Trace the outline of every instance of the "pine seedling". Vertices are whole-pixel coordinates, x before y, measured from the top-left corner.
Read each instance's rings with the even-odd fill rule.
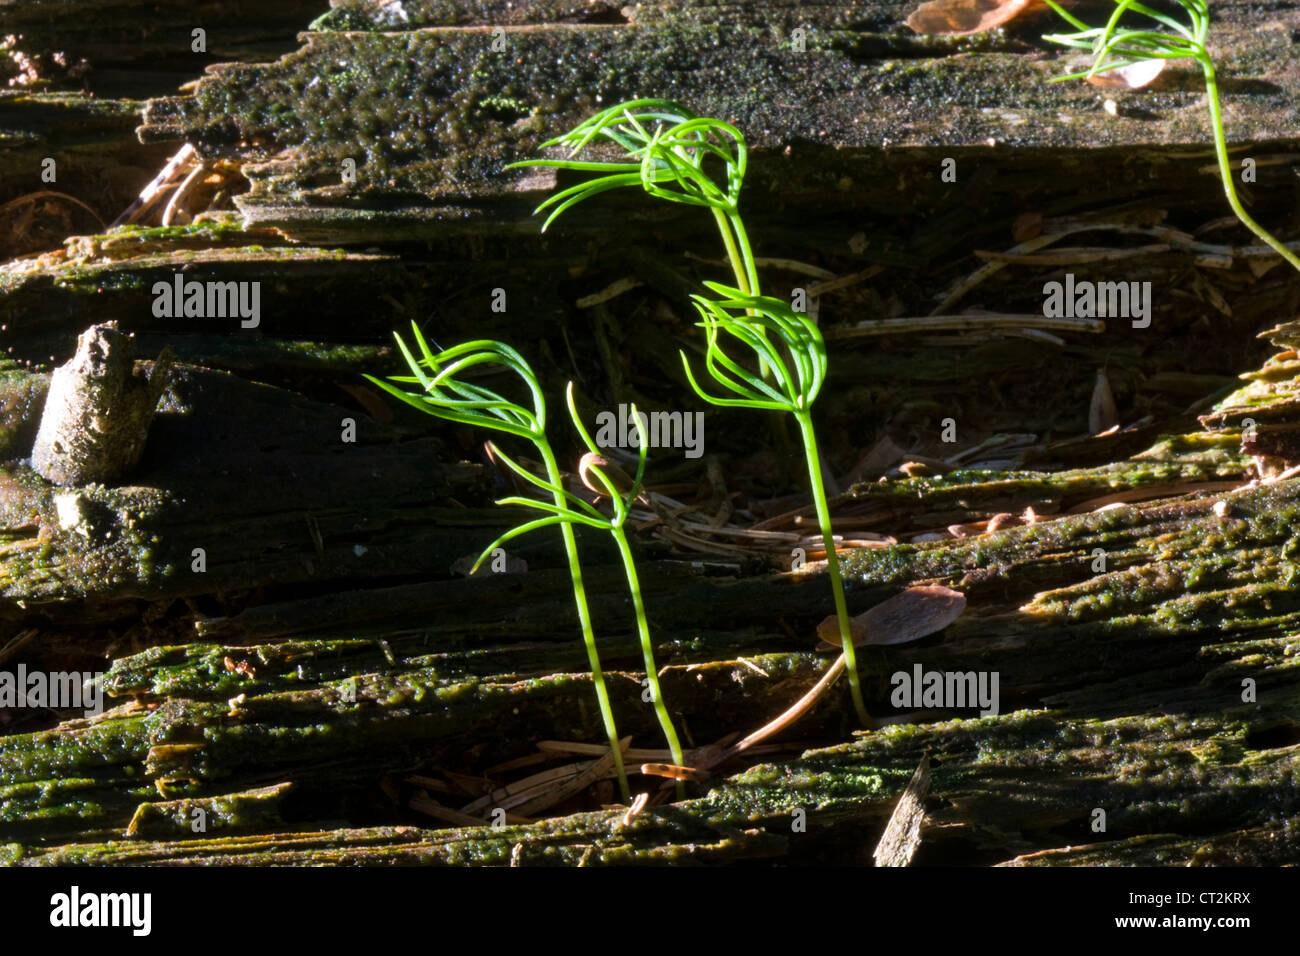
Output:
[[[733,126],[718,119],[699,117],[674,102],[657,99],[641,99],[609,107],[568,132],[542,144],[543,148],[561,146],[570,148],[570,158],[526,160],[506,167],[545,167],[603,174],[553,194],[535,212],[550,211],[542,227],[544,232],[559,215],[581,201],[615,188],[640,185],[650,195],[669,201],[709,208],[714,216],[739,289],[758,294],[757,269],[745,228],[736,208],[748,161],[748,152],[743,135]],[[612,144],[624,153],[622,161],[581,161],[572,157],[593,144]],[[722,184],[715,180],[704,167],[710,161],[721,164]]]
[[[797,420],[804,445],[810,484],[826,555],[844,657],[855,707],[864,725],[872,724],[862,697],[851,630],[827,498],[821,476],[821,467],[811,409],[826,379],[828,358],[824,340],[816,323],[780,299],[753,295],[713,282],[704,283],[719,299],[697,295],[692,297],[706,333],[705,368],[716,383],[733,397],[709,394],[696,379],[685,352],[680,353],[689,382],[698,395],[713,405],[787,412]],[[771,371],[772,383],[730,357],[721,345],[723,334],[753,352],[757,364]]]
[[[532,474],[493,446],[492,452],[520,478],[550,495],[551,502],[518,496],[501,499],[498,504],[519,506],[543,512],[545,516],[505,532],[485,550],[478,560],[480,564],[498,545],[536,528],[557,523],[566,528],[580,524],[606,531],[611,535],[618,549],[631,595],[652,703],[675,764],[682,765],[683,755],[675,729],[663,699],[646,615],[634,559],[625,530],[625,523],[631,507],[641,492],[648,451],[648,435],[634,405],[629,410],[638,434],[639,463],[635,477],[626,488],[616,479],[582,421],[575,404],[573,382],[567,389],[567,404],[574,426],[588,449],[581,466],[584,482],[611,501],[612,516],[607,516],[583,499],[565,490],[554,476],[544,480]],[[684,789],[679,783],[678,794],[684,796]]]
[[[530,440],[536,449],[548,476],[542,486],[552,494],[553,507],[565,507],[567,494],[561,489],[559,468],[546,434],[546,409],[540,383],[526,360],[515,349],[496,341],[477,339],[433,354],[416,323],[412,322],[413,338],[421,354],[417,360],[399,334],[394,335],[412,376],[394,376],[387,382],[366,374],[368,380],[404,403],[442,419],[503,432]],[[545,517],[511,530],[508,537],[551,524],[559,524],[570,572],[574,598],[600,710],[613,758],[623,800],[630,802],[631,797],[611,705],[596,646],[572,523]],[[460,380],[461,373],[480,365],[497,365],[513,371],[525,384],[532,398],[530,410],[487,388]],[[540,481],[511,462],[512,467],[537,485]],[[484,554],[491,554],[496,542]]]
[[[824,382],[827,357],[824,342],[815,324],[779,300],[762,296],[754,256],[737,206],[749,156],[744,137],[734,126],[718,119],[699,117],[674,102],[657,99],[642,99],[610,107],[542,146],[568,146],[569,158],[529,160],[512,166],[539,166],[600,174],[550,196],[536,211],[551,210],[543,229],[577,203],[611,189],[638,185],[657,198],[710,208],[736,280],[735,288],[705,283],[724,300],[693,296],[709,338],[706,366],[713,378],[738,398],[716,398],[704,392],[691,376],[692,387],[712,404],[790,411],[799,423],[808,464],[810,485],[822,532],[854,705],[863,724],[872,725],[862,697],[844,593],[811,415],[811,405]],[[754,350],[759,370],[756,376],[729,358],[718,346],[718,332],[725,332]],[[596,141],[615,145],[623,154],[621,161],[585,161],[574,157]],[[794,368],[771,363],[785,361],[768,334],[782,342]],[[706,167],[720,164],[722,176],[716,180]],[[743,316],[732,315],[731,309],[742,309]]]
[[[1261,226],[1245,211],[1237,194],[1227,148],[1214,62],[1208,49],[1209,13],[1207,0],[1176,0],[1186,15],[1186,22],[1133,0],[1114,0],[1116,8],[1104,27],[1091,27],[1065,10],[1053,0],[1044,0],[1062,17],[1078,29],[1075,33],[1046,35],[1044,39],[1065,46],[1086,51],[1093,55],[1093,63],[1089,70],[1053,79],[1057,81],[1090,77],[1147,60],[1193,59],[1200,67],[1204,77],[1216,155],[1227,201],[1239,220],[1258,237],[1300,272],[1300,258]],[[1120,21],[1130,12],[1142,15],[1156,22],[1157,27],[1137,29],[1120,25]]]

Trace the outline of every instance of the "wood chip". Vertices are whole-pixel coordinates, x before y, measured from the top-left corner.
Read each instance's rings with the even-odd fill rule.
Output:
[[[930,756],[925,754],[900,798],[873,855],[877,866],[884,867],[904,867],[910,865],[921,843],[920,830],[925,818],[924,801],[929,792],[930,780]]]
[[[1089,432],[1095,436],[1109,429],[1118,427],[1119,421],[1118,412],[1108,378],[1104,369],[1098,369],[1089,408]]]
[[[644,810],[648,802],[650,794],[647,792],[641,792],[634,799],[623,818],[622,823],[623,826],[630,825],[631,821]]]

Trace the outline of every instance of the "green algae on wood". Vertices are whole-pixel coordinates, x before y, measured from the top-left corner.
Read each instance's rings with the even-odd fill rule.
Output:
[[[938,646],[892,649],[868,668],[881,679],[913,662],[937,669],[994,668],[1004,674],[1005,702],[1028,708],[996,716],[893,726],[780,766],[760,766],[715,785],[705,796],[657,817],[659,848],[631,851],[583,828],[583,815],[505,833],[440,832],[434,841],[445,850],[414,850],[409,839],[390,841],[350,834],[319,835],[310,850],[254,851],[231,854],[203,841],[152,846],[177,862],[499,862],[520,843],[553,846],[533,861],[648,862],[683,859],[669,822],[731,828],[734,852],[745,855],[788,828],[794,810],[808,813],[809,839],[786,846],[788,859],[817,858],[843,829],[869,833],[881,827],[922,752],[936,752],[933,791],[952,806],[934,818],[930,841],[972,840],[991,863],[995,852],[1024,854],[1052,846],[1066,825],[1086,836],[1092,806],[1109,807],[1117,854],[1138,835],[1226,825],[1257,828],[1297,812],[1295,792],[1283,784],[1295,771],[1295,747],[1274,745],[1300,726],[1300,701],[1295,692],[1296,617],[1257,599],[1284,568],[1275,550],[1286,541],[1297,490],[1292,481],[1233,495],[1233,510],[1219,540],[1208,522],[1225,520],[1208,508],[1174,523],[1178,503],[1067,518],[1056,536],[1120,532],[1132,542],[1131,557],[1171,565],[1126,594],[1136,615],[1119,611],[1098,618],[1046,591],[1018,614],[998,589],[973,590],[976,610],[951,626]],[[160,710],[135,721],[129,757],[173,799],[190,799],[248,775],[323,761],[333,770],[318,782],[299,771],[304,787],[363,785],[376,752],[399,753],[422,738],[462,732],[467,717],[508,690],[524,721],[544,732],[567,729],[572,702],[555,709],[546,700],[582,694],[581,677],[560,674],[495,686],[492,679],[451,680],[418,667],[405,673],[357,675],[354,702],[340,692],[348,681],[311,675],[303,691],[257,691],[223,704],[169,698]],[[1187,548],[1169,535],[1180,529],[1208,555],[1224,556],[1199,584],[1202,605],[1186,623],[1170,629],[1159,624],[1163,606],[1188,599],[1163,548]],[[213,648],[185,683],[151,683],[152,694],[203,692],[202,668],[214,669],[225,651],[289,677],[293,652],[280,663],[271,649]],[[0,749],[25,780],[40,780],[64,754],[84,759],[85,747],[58,750],[33,765],[23,762],[24,740],[10,739]],[[89,845],[64,852],[24,851],[32,861],[127,860],[144,851]],[[1060,540],[1030,525],[998,535],[1044,557]],[[144,673],[169,659],[201,661],[190,649],[146,653]],[[1017,580],[1035,568],[1027,553],[1004,569],[1014,603]],[[1240,677],[1258,681],[1258,703],[1240,701]],[[720,662],[699,677],[727,686],[729,666]],[[767,655],[760,666],[776,678],[782,655]],[[980,543],[958,542],[947,548],[953,561]],[[807,670],[780,678],[811,682],[816,672]],[[1083,582],[1085,587],[1107,584],[1106,575]],[[119,735],[133,723],[99,729]],[[211,684],[215,696],[237,688]],[[137,677],[119,690],[141,689]]]
[[[157,839],[172,836],[222,831],[226,829],[249,830],[281,824],[279,801],[293,786],[288,783],[213,797],[141,803],[124,833],[128,837]]]
[[[49,383],[49,374],[34,374],[13,369],[0,369],[0,462],[24,457],[31,451]]]
[[[923,832],[923,852],[933,853],[946,843],[974,845],[983,861],[996,862],[1008,850],[1022,857],[1076,829],[1093,863],[1131,861],[1133,849],[1157,839],[1165,852],[1147,859],[1165,865],[1207,862],[1206,844],[1227,847],[1229,839],[1204,833],[1204,827],[1227,819],[1242,832],[1294,829],[1298,799],[1287,783],[1296,770],[1295,747],[1254,749],[1249,738],[1249,708],[1241,708],[1243,721],[1202,716],[1081,719],[1058,713],[1029,712],[988,719],[889,728],[835,748],[808,752],[784,766],[762,765],[721,782],[704,797],[666,808],[649,808],[625,824],[623,811],[576,814],[531,825],[433,831],[411,827],[201,838],[162,843],[86,843],[61,847],[9,846],[8,861],[35,864],[158,862],[202,864],[500,865],[515,864],[657,864],[694,860],[715,862],[780,854],[787,862],[866,863],[873,831],[878,834],[911,773],[905,764],[929,750],[935,754],[933,793],[945,799]],[[1231,857],[1240,864],[1263,863],[1278,858],[1267,840],[1240,841]],[[1110,840],[1103,847],[1090,838],[1092,810],[1108,808]],[[1296,699],[1284,694],[1263,708],[1296,719]],[[802,811],[807,831],[790,828],[794,812]],[[1154,836],[1182,830],[1200,833],[1195,837]]]
[[[214,679],[197,688],[199,695],[230,699],[207,701],[183,698],[203,673],[192,670],[189,686],[175,680],[153,680],[149,696],[162,701],[43,732],[0,738],[0,754],[7,820],[28,835],[104,831],[159,814],[171,820],[183,801],[209,801],[227,790],[230,782],[283,768],[317,801],[341,788],[373,786],[375,766],[403,767],[427,750],[456,744],[474,728],[491,722],[506,741],[523,739],[539,730],[585,739],[596,727],[594,714],[583,715],[579,703],[589,692],[589,676],[552,673],[538,664],[534,674],[448,677],[440,670],[400,664],[380,672],[358,673],[353,660],[349,676],[289,669],[270,687],[262,661],[273,658],[274,647],[252,657],[243,649],[224,649],[247,666],[247,680],[227,663],[213,662],[208,669],[230,678],[224,687]],[[762,682],[752,678],[746,694],[731,695],[726,711],[737,721],[756,721],[769,706],[768,695],[806,677],[810,662],[757,657],[770,676]],[[669,680],[682,686],[682,700],[712,700],[731,683],[739,666],[735,661],[676,675]],[[641,685],[630,674],[611,672],[617,684],[619,706],[635,713]],[[134,803],[151,783],[167,806],[141,811]],[[68,806],[57,815],[42,809],[60,793]],[[123,686],[110,674],[105,683],[111,693],[142,690]],[[649,714],[629,725],[647,734],[654,724]],[[76,812],[66,794],[74,794],[82,810]],[[251,825],[243,815],[229,824]],[[214,803],[188,805],[220,810]]]

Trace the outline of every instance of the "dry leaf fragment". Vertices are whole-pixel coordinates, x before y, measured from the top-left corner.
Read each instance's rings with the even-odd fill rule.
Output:
[[[963,593],[941,586],[913,587],[849,620],[854,645],[892,645],[914,641],[945,628],[960,616],[967,604]],[[818,635],[826,645],[837,648],[841,646],[838,619],[832,614],[818,626]]]
[[[610,481],[614,490],[625,496],[633,487],[633,479],[621,468],[602,455],[590,452],[583,454],[578,467],[578,475],[583,485],[598,496],[608,496],[608,491],[592,474],[593,469],[597,469]]]
[[[1089,432],[1095,436],[1107,430],[1118,426],[1119,420],[1117,408],[1109,382],[1108,377],[1103,369],[1098,369],[1090,402],[1089,417]]]
[[[1126,66],[1118,67],[1086,77],[1090,84],[1104,88],[1137,89],[1147,86],[1157,78],[1164,68],[1165,62],[1162,58],[1135,62]]]
[[[1246,260],[1248,266],[1253,276],[1258,279],[1273,268],[1282,262],[1281,257],[1271,257],[1266,259],[1262,258],[1250,258]]]
[[[1028,6],[1030,0],[929,0],[910,15],[907,21],[908,26],[920,34],[947,36],[962,36],[986,31],[1012,19]]]

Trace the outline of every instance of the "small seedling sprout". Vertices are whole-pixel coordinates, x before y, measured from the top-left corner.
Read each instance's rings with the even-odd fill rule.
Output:
[[[853,702],[864,725],[872,724],[861,695],[850,623],[821,468],[811,409],[826,379],[828,357],[824,340],[815,322],[780,299],[753,295],[708,281],[704,284],[722,299],[692,296],[706,333],[705,367],[713,380],[735,397],[712,396],[698,383],[684,352],[680,353],[689,382],[698,395],[713,405],[788,412],[796,418],[803,441],[810,485],[824,546]],[[720,342],[722,332],[750,349],[775,380],[772,384],[729,357]],[[784,346],[784,353],[774,346],[772,339]]]
[[[531,441],[542,460],[548,478],[544,482],[510,462],[515,471],[552,494],[554,508],[564,508],[569,494],[562,489],[559,470],[546,433],[545,401],[536,375],[523,357],[510,346],[491,340],[471,341],[433,354],[416,323],[412,322],[412,334],[422,356],[418,360],[396,332],[397,345],[413,375],[391,377],[391,383],[366,374],[368,380],[396,398],[422,411],[443,419],[509,433]],[[551,524],[559,524],[570,572],[573,593],[600,710],[610,746],[623,799],[629,802],[631,798],[609,696],[597,651],[572,522],[554,517],[538,519],[514,529],[488,549],[487,555],[503,539]],[[503,366],[517,374],[530,391],[533,409],[525,408],[484,387],[460,380],[457,376],[469,368],[489,364]],[[393,383],[420,386],[412,392]]]
[[[501,499],[498,504],[520,506],[543,512],[547,515],[506,532],[486,548],[478,560],[482,563],[500,544],[535,528],[558,523],[566,527],[579,524],[607,531],[616,543],[623,565],[633,604],[652,703],[675,764],[682,765],[683,759],[680,744],[662,694],[644,605],[634,559],[624,527],[631,507],[640,494],[648,452],[648,437],[634,404],[629,411],[637,431],[639,455],[638,469],[630,487],[622,488],[604,469],[599,448],[583,424],[575,404],[573,383],[569,382],[567,403],[574,426],[589,451],[583,462],[584,476],[611,502],[612,516],[606,516],[589,503],[566,490],[555,480],[543,480],[533,475],[494,447],[491,451],[520,478],[551,495],[552,502],[518,496]],[[679,795],[684,796],[684,789],[679,786]]]
[[[1047,35],[1045,39],[1069,47],[1086,51],[1094,56],[1090,70],[1053,79],[1057,81],[1090,77],[1146,60],[1191,58],[1200,66],[1203,72],[1216,154],[1227,201],[1241,222],[1300,272],[1300,258],[1261,226],[1246,212],[1237,195],[1227,149],[1215,68],[1208,49],[1209,13],[1207,0],[1176,0],[1187,16],[1187,23],[1133,0],[1114,0],[1116,7],[1105,27],[1091,27],[1065,10],[1053,0],[1044,1],[1076,28],[1076,33]],[[1130,11],[1150,18],[1167,29],[1134,29],[1120,26],[1120,20]]]
[[[749,157],[743,135],[734,126],[717,119],[699,117],[674,102],[658,99],[641,99],[612,106],[589,118],[570,131],[540,145],[544,148],[562,146],[570,148],[570,158],[526,160],[506,167],[545,167],[603,174],[551,195],[535,212],[551,210],[542,227],[543,232],[562,213],[584,199],[615,188],[641,185],[648,193],[661,199],[709,208],[714,214],[738,288],[751,293],[758,293],[757,270],[745,228],[736,208]],[[598,140],[614,144],[625,154],[622,162],[582,161],[571,158]],[[705,169],[705,162],[711,158],[722,164],[726,186],[721,186]]]
[[[735,277],[735,288],[705,283],[722,300],[693,296],[708,336],[706,367],[713,379],[738,398],[715,398],[702,390],[686,366],[693,388],[712,404],[791,412],[799,423],[805,448],[811,490],[822,533],[854,705],[863,724],[872,725],[861,692],[842,582],[811,415],[811,405],[824,381],[827,357],[824,342],[814,323],[781,301],[762,296],[753,252],[737,206],[749,156],[744,137],[734,126],[718,119],[699,117],[669,100],[641,99],[608,108],[542,146],[568,146],[569,158],[528,160],[512,166],[538,166],[601,174],[552,195],[537,210],[552,209],[542,229],[578,202],[611,189],[639,185],[650,195],[671,201],[706,207],[712,211]],[[726,332],[754,351],[759,373],[752,373],[727,356],[718,345],[718,332]],[[573,158],[599,138],[621,149],[623,161],[589,161]],[[783,344],[796,372],[794,376],[768,335],[774,335]],[[722,180],[716,180],[705,168],[709,161],[722,163]],[[775,376],[775,387],[766,380]]]

